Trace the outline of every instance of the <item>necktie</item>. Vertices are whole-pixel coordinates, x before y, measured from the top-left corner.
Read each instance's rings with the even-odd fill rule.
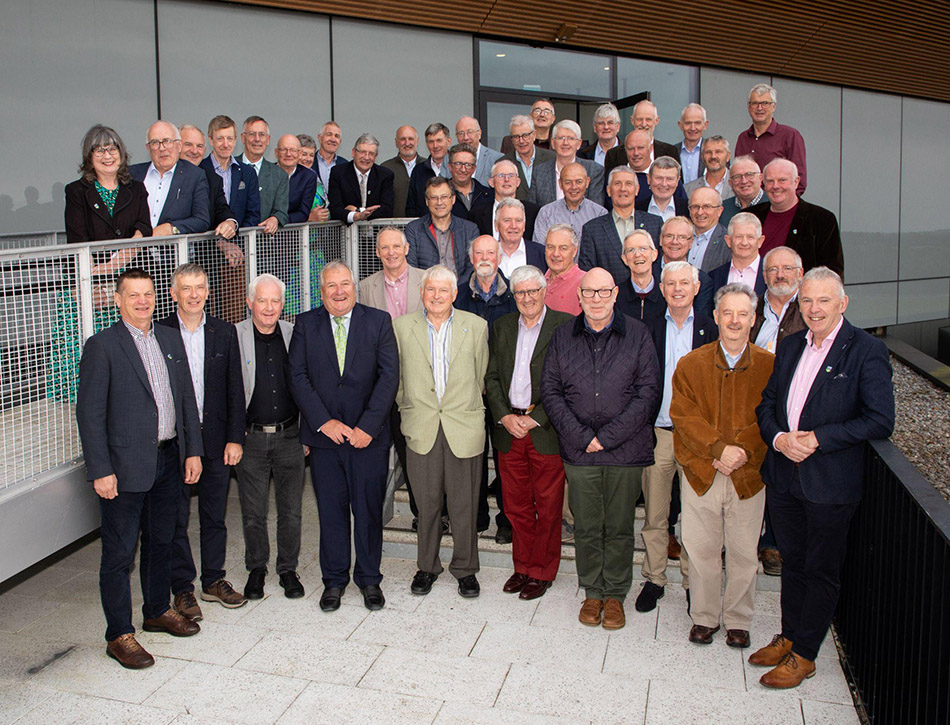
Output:
[[[337,326],[334,335],[334,339],[340,374],[342,375],[344,367],[346,344],[346,329],[344,325],[345,317],[334,317]]]
[[[360,182],[361,204],[362,208],[367,206],[367,174],[360,174]]]

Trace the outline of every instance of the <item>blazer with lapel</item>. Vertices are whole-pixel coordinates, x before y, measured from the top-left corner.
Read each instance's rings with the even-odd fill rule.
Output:
[[[213,171],[203,168],[209,187],[209,207],[211,211],[211,229],[216,229],[219,224],[230,219],[237,219],[228,204],[224,192],[222,178]]]
[[[289,177],[289,187],[288,216],[290,223],[301,223],[307,221],[312,208],[317,184],[318,175],[313,171],[302,165],[298,164],[293,175]]]
[[[428,212],[425,195],[425,189],[427,181],[436,175],[431,166],[432,157],[430,155],[426,160],[417,162],[410,177],[406,206],[406,217],[420,217]],[[448,168],[448,154],[442,159],[439,175],[445,178],[451,178]]]
[[[702,258],[699,265],[698,265],[703,272],[710,273],[715,269],[726,263],[731,261],[731,251],[725,241],[726,228],[717,223],[712,232]]]
[[[699,268],[698,275],[700,285],[700,289],[695,298],[693,304],[694,310],[696,314],[712,318],[713,312],[714,287],[710,276]],[[655,280],[662,280],[662,251],[653,265],[653,275]]]
[[[528,196],[529,200],[542,206],[557,199],[557,189],[556,158],[541,163],[537,163],[532,173],[532,182]],[[581,164],[586,170],[590,180],[585,196],[592,201],[603,206],[605,199],[604,168],[595,162],[575,156],[575,162]]]
[[[311,447],[334,449],[340,447],[318,429],[329,421],[336,419],[351,427],[358,427],[372,437],[369,447],[388,447],[390,443],[389,418],[398,385],[399,372],[397,347],[388,313],[360,304],[355,304],[350,319],[343,370],[341,375],[334,340],[334,323],[326,308],[322,306],[299,315],[296,319],[289,351],[293,396],[301,412],[300,442]]]
[[[115,474],[119,492],[143,492],[152,489],[156,474],[158,409],[146,371],[131,334],[122,319],[91,337],[85,343],[81,362],[76,414],[89,481]],[[174,402],[180,464],[188,457],[202,455],[203,451],[198,413],[186,355],[180,335],[164,326],[152,324],[152,329],[162,351]]]
[[[844,319],[830,350],[809,391],[800,417],[799,430],[813,431],[819,442],[819,448],[796,468],[805,498],[813,503],[846,504],[858,502],[862,495],[866,441],[886,438],[892,433],[895,420],[895,408],[888,351],[882,341],[855,327]],[[756,411],[762,436],[768,449],[761,471],[765,484],[783,492],[788,490],[797,465],[773,448],[772,442],[777,434],[789,431],[787,405],[791,382],[806,344],[806,329],[785,338],[778,347],[774,368]]]
[[[476,315],[455,308],[452,324],[450,360],[444,395],[440,403],[435,393],[428,335],[428,324],[423,310],[402,316],[393,322],[399,350],[400,381],[396,401],[400,410],[402,432],[410,449],[417,454],[424,455],[430,452],[435,442],[440,424],[453,455],[459,458],[470,458],[482,454],[485,446],[485,412],[482,394],[489,355],[487,322]]]
[[[236,330],[232,324],[206,314],[204,333],[204,344],[205,350],[203,367],[204,395],[201,427],[205,457],[214,459],[223,457],[225,445],[229,443],[244,444],[246,425],[246,409],[244,403],[244,391],[241,373],[242,365]],[[180,332],[180,321],[176,311],[157,323]]]
[[[519,312],[513,312],[496,320],[490,343],[489,364],[485,379],[486,397],[494,424],[491,429],[492,447],[503,453],[510,451],[513,439],[506,429],[498,421],[511,412],[509,393],[514,368],[517,344]],[[529,432],[533,444],[538,453],[558,455],[559,451],[557,435],[548,418],[541,401],[541,374],[548,345],[554,330],[560,325],[573,320],[573,316],[562,312],[546,309],[530,364],[531,386],[531,403],[534,407],[529,414],[539,425]]]
[[[469,212],[468,219],[476,224],[481,234],[494,236],[495,232],[493,209],[495,205],[493,196],[490,204],[484,205]],[[540,207],[536,204],[525,199],[523,203],[525,210],[525,225],[524,240],[533,240],[535,223]]]
[[[180,158],[175,167],[167,196],[158,220],[158,224],[170,223],[178,228],[181,233],[202,233],[208,231],[211,227],[210,188],[204,170]],[[144,162],[128,167],[133,179],[144,182],[151,162]]]
[[[613,220],[613,215],[609,213],[593,219],[583,225],[577,262],[581,269],[588,270],[594,267],[602,267],[612,274],[617,285],[630,280],[630,271],[623,262],[621,257],[622,243]],[[644,212],[633,210],[635,228],[644,229],[650,233],[656,247],[660,249],[659,237],[662,224],[661,217]]]
[[[520,181],[521,182],[516,191],[516,198],[522,201],[528,200],[531,186],[528,182],[521,164],[517,157],[517,153],[513,151],[504,156],[513,162],[518,170]],[[532,184],[534,180],[534,172],[540,164],[556,158],[556,154],[548,149],[535,146],[535,153],[532,172]]]
[[[713,294],[720,288],[727,284],[730,270],[732,264],[731,260],[709,272],[709,276],[712,284]],[[764,261],[760,259],[759,266],[754,285],[754,291],[760,301],[767,289],[763,274]],[[754,340],[754,335],[750,339]]]
[[[352,205],[358,208],[362,206],[359,182],[354,162],[350,161],[336,166],[331,170],[328,197],[331,218],[345,222],[348,215],[346,205]],[[370,219],[392,217],[394,199],[393,184],[394,174],[389,169],[373,164],[369,171],[367,183],[366,207],[379,205],[379,208],[370,215]]]
[[[675,195],[672,198],[674,206],[675,215],[689,217],[688,202],[688,198]],[[647,212],[652,198],[652,193],[649,193],[645,198],[641,198],[639,192],[635,204],[635,209],[640,211]]]
[[[137,231],[142,232],[143,236],[151,236],[150,214],[147,201],[147,191],[142,182],[132,179],[129,184],[119,184],[117,198],[111,215],[92,183],[81,178],[65,186],[65,227],[68,243],[129,238]]]
[[[275,164],[263,158],[258,176],[260,204],[260,222],[272,216],[276,217],[280,225],[283,226],[289,223],[288,211],[289,207],[289,178],[286,173]]]
[[[245,412],[253,395],[256,379],[256,351],[253,322],[250,318],[237,323],[236,328],[242,363],[243,386],[245,395]],[[293,324],[284,320],[277,320],[286,347],[289,349],[294,326]]]
[[[667,323],[666,312],[668,308],[664,306],[661,315],[645,320],[653,341],[657,356],[660,379],[660,394],[654,419],[659,412],[665,390],[666,342]],[[719,331],[714,319],[698,312],[694,306],[693,331],[691,345],[691,350],[695,350],[719,339]]]
[[[403,230],[410,245],[407,260],[410,265],[424,270],[441,262],[436,241],[430,229],[432,217],[428,213],[411,222]],[[460,285],[469,277],[472,271],[469,249],[470,242],[478,236],[478,229],[473,222],[452,215],[450,222],[450,230],[453,242],[453,248],[456,267],[455,271]]]
[[[230,187],[230,198],[227,203],[240,228],[256,226],[261,222],[261,201],[259,185],[257,174],[253,166],[243,163],[232,157]],[[207,171],[217,175],[210,156],[201,161],[199,165]]]
[[[498,160],[504,158],[504,154],[480,144],[478,148],[476,170],[472,176],[483,185],[488,186],[492,167]]]
[[[388,311],[385,284],[384,271],[380,270],[359,282],[359,293],[360,303],[385,312]],[[406,315],[422,308],[420,292],[424,271],[409,264],[408,269],[407,298]]]
[[[401,157],[397,155],[383,162],[381,166],[388,169],[393,172],[394,176],[393,188],[394,192],[393,215],[396,218],[407,217],[407,204],[409,189],[410,176]],[[424,161],[417,153],[416,158],[416,166]]]
[[[783,242],[778,242],[793,249],[801,256],[804,273],[817,266],[827,266],[844,278],[844,266],[842,245],[837,219],[831,211],[803,200],[799,199],[787,239]],[[766,200],[744,210],[757,216],[764,225],[771,204]]]

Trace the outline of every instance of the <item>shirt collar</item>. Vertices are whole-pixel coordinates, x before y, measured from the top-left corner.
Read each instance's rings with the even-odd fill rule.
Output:
[[[123,319],[123,322],[128,330],[134,338],[147,339],[153,331],[153,326],[150,322],[149,330],[143,331]]]
[[[170,169],[163,174],[155,167],[154,163],[150,163],[149,167],[147,171],[147,175],[153,173],[160,178],[174,173],[174,172],[177,167],[177,161]]]
[[[179,322],[180,329],[188,331],[186,326],[182,318],[179,309],[175,312]],[[206,323],[207,315],[205,311],[203,311],[201,321],[195,331],[196,332],[200,330],[204,327]]]
[[[535,325],[531,328],[527,327],[524,322],[523,315],[519,314],[518,319],[518,325],[519,329],[532,330],[539,329],[543,323],[546,315],[547,306],[542,306],[542,311],[540,316]]]
[[[403,271],[394,281],[389,279],[389,278],[384,271],[383,276],[384,282],[389,285],[392,286],[403,283],[408,279],[409,271],[409,265],[407,264]]]
[[[827,349],[826,346],[833,344],[839,331],[843,325],[844,317],[842,316],[836,326],[823,342],[821,350]],[[820,349],[814,346],[814,337],[810,328],[806,334],[806,340],[807,346],[816,352]]]
[[[692,305],[683,325],[692,323],[694,319],[694,311]],[[672,322],[675,326],[676,323],[671,314],[668,305],[665,311],[665,318],[668,322]]]

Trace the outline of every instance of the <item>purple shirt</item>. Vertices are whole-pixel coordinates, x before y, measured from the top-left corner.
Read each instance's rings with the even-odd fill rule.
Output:
[[[408,287],[408,264],[402,274],[393,281],[384,273],[383,277],[387,308],[390,315],[394,319],[406,313],[407,309]]]
[[[531,405],[532,391],[530,366],[534,351],[546,313],[546,307],[542,307],[541,315],[535,324],[530,328],[525,325],[523,316],[519,316],[515,359],[511,382],[509,388],[509,401],[513,408],[528,409]]]
[[[754,124],[738,136],[733,157],[748,154],[752,156],[763,171],[766,164],[777,157],[787,159],[796,164],[800,178],[797,193],[800,197],[805,190],[807,181],[806,168],[806,152],[803,137],[795,128],[777,123],[774,118],[768,129],[756,138]]]

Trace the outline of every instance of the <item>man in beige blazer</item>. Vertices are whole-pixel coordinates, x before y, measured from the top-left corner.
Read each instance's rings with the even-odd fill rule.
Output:
[[[442,503],[445,496],[452,526],[453,554],[449,569],[456,578],[461,597],[478,597],[480,590],[475,574],[479,571],[476,520],[482,456],[485,445],[484,408],[482,396],[488,360],[488,324],[476,315],[452,308],[457,292],[456,274],[440,264],[425,271],[420,294],[424,309],[395,319],[394,324],[400,359],[400,383],[396,399],[402,418],[401,430],[407,441],[407,463],[419,510],[417,560],[418,569],[411,586],[412,594],[427,595],[442,569],[439,557]]]

